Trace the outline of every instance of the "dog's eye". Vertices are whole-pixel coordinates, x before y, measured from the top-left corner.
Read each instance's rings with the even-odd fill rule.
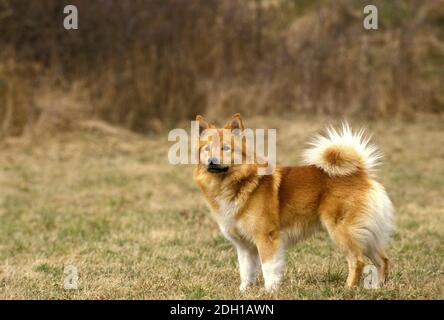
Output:
[[[222,150],[225,151],[229,151],[230,150],[230,146],[226,144],[224,146],[223,144]]]

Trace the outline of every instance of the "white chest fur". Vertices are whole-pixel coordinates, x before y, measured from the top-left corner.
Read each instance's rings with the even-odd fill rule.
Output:
[[[235,240],[232,235],[236,229],[237,225],[235,217],[239,209],[239,204],[235,201],[230,201],[222,199],[217,199],[219,206],[218,219],[218,223],[221,231],[226,238],[234,243]]]

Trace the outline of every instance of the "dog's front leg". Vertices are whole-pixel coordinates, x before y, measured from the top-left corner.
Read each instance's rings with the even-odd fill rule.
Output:
[[[279,236],[277,232],[270,232],[269,234],[263,235],[259,237],[256,241],[261,262],[266,291],[275,291],[278,289],[281,282],[284,269],[285,261],[285,254],[284,245]]]
[[[237,243],[235,244],[237,251],[239,264],[241,284],[240,285],[240,291],[243,292],[251,285],[255,284],[260,263],[258,253],[256,249],[247,246],[241,243]]]

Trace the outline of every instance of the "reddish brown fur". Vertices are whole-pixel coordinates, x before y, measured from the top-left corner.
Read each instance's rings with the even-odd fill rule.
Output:
[[[285,237],[291,240],[301,239],[319,229],[325,229],[337,245],[346,252],[349,266],[348,286],[355,286],[359,284],[364,264],[364,250],[353,238],[351,226],[362,213],[366,195],[371,185],[367,174],[362,170],[358,170],[355,174],[348,176],[331,177],[316,166],[277,167],[272,175],[261,176],[257,175],[257,165],[232,165],[228,173],[218,174],[208,173],[203,165],[199,163],[194,172],[194,178],[204,195],[217,222],[220,218],[220,208],[218,201],[221,197],[229,201],[238,201],[241,205],[235,215],[236,223],[229,231],[230,236],[244,243],[253,250],[257,250],[263,263],[275,255],[282,241],[286,241]],[[387,274],[387,258],[381,252],[383,263],[379,266],[384,281]],[[336,154],[332,153],[329,157],[337,158]]]

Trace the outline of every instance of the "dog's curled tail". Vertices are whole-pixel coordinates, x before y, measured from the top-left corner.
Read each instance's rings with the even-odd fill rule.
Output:
[[[354,132],[347,123],[343,123],[341,129],[337,130],[331,126],[327,128],[325,136],[321,135],[317,135],[309,142],[310,146],[303,154],[303,159],[305,164],[312,165],[318,167],[331,176],[344,176],[351,175],[360,171],[364,171],[369,174],[372,174],[374,169],[381,162],[382,154],[375,145],[370,144],[370,138],[365,136],[363,129]]]

